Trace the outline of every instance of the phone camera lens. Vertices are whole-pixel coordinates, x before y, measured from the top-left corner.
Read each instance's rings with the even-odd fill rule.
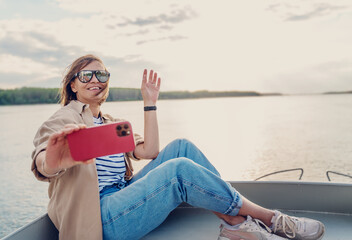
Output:
[[[117,127],[117,130],[121,130],[122,128],[119,124]]]

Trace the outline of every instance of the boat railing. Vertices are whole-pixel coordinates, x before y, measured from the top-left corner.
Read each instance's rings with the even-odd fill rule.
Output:
[[[299,180],[301,180],[304,173],[304,172],[303,168],[294,168],[292,169],[288,169],[276,171],[268,174],[266,174],[258,178],[254,179],[254,181],[256,181],[263,178],[273,175],[286,172],[295,171],[301,171],[301,173],[299,177]]]
[[[329,181],[331,181],[331,179],[329,175],[330,174],[334,174],[346,177],[352,178],[352,176],[348,174],[340,173],[341,172],[332,171],[328,170],[330,171],[326,171],[326,175]]]

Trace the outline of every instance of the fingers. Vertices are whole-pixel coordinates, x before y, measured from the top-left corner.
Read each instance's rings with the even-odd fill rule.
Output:
[[[89,164],[94,163],[95,159],[91,159],[89,160],[80,162],[83,164]]]
[[[83,129],[87,127],[85,124],[68,124],[66,125],[65,125],[63,130],[62,130],[65,134],[66,135],[67,135],[73,132],[77,131],[81,129]]]
[[[79,128],[82,129],[86,128],[88,127],[84,124],[78,124]]]
[[[74,129],[78,129],[76,130],[86,128],[86,125],[84,124],[66,124],[64,127],[64,129],[69,129],[73,128]]]
[[[159,76],[157,84],[157,88],[160,89],[161,82],[161,78]]]
[[[150,70],[149,78],[148,82],[151,83],[152,83],[153,77],[153,70]]]
[[[158,74],[152,70],[150,70],[149,77],[147,81],[147,69],[145,69],[143,75],[142,84],[148,83],[147,82],[152,84],[158,87],[160,87],[160,80],[161,82],[160,76],[158,79]]]
[[[71,133],[87,127],[85,124],[68,124],[64,126],[64,128],[60,131],[56,132],[51,135],[48,140],[50,144],[54,144],[64,139],[66,135],[70,134]]]
[[[147,69],[144,69],[142,81],[142,85],[143,84],[147,83]]]
[[[62,130],[61,130],[64,134],[65,136],[79,130],[80,129],[77,125],[76,127],[67,127],[66,129],[66,127]]]
[[[157,79],[157,74],[155,71],[154,76],[152,80],[152,84],[156,85],[155,84]]]
[[[56,132],[51,135],[50,136],[48,140],[48,145],[53,145],[55,144],[63,138],[64,138],[65,134],[64,135],[63,131],[58,131],[60,132]]]

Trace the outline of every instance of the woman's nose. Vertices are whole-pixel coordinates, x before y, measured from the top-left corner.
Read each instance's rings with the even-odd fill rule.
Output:
[[[95,74],[93,74],[91,81],[92,82],[99,82],[98,79],[97,79]]]

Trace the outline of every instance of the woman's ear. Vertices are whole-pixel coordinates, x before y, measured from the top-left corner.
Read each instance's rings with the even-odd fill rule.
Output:
[[[75,81],[72,81],[70,84],[72,92],[77,93],[77,89],[75,87]]]

